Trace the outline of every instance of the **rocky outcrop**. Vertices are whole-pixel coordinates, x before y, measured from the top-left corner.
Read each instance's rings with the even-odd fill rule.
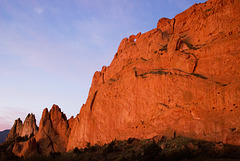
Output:
[[[16,137],[20,135],[22,126],[22,122],[20,118],[16,119],[18,120],[15,120],[14,124],[9,133],[6,139],[6,141],[15,139]]]
[[[24,142],[15,142],[12,152],[17,156],[22,157],[29,157],[33,155],[38,153],[38,149],[36,141],[34,137],[33,137],[28,140]]]
[[[164,18],[159,20],[156,28],[144,34],[132,35],[128,38],[123,39],[113,60],[109,67],[103,67],[101,72],[96,72],[93,77],[92,84],[86,104],[82,106],[80,113],[74,120],[74,122],[69,139],[67,150],[71,150],[76,147],[84,147],[88,141],[92,144],[102,144],[115,139],[123,140],[132,137],[143,139],[152,137],[156,135],[164,135],[171,136],[182,135],[188,137],[213,141],[221,141],[225,143],[240,145],[239,125],[240,103],[240,12],[240,1],[236,0],[210,0],[205,3],[194,5],[182,13],[178,14],[175,18],[171,19]]]
[[[38,144],[39,148],[39,152],[43,154],[48,154],[51,152],[65,152],[67,147],[68,139],[70,132],[68,121],[66,116],[57,105],[53,105],[51,110],[49,112],[47,108],[43,110],[42,116],[39,127],[39,131],[37,135],[35,136],[37,144]]]
[[[52,152],[65,152],[67,147],[68,140],[71,128],[70,129],[69,124],[66,116],[57,105],[53,105],[50,111],[49,112],[47,108],[43,110],[41,121],[40,119],[39,132],[29,139],[25,141],[16,141],[16,142],[13,149],[13,153],[18,156],[26,157],[35,153],[45,154],[47,155]],[[24,124],[27,123],[26,119],[24,123]],[[72,120],[73,118],[69,119]]]
[[[28,114],[26,118],[25,119],[24,123],[22,125],[22,122],[20,118],[16,120],[15,120],[14,124],[9,133],[6,140],[12,140],[17,138],[18,137],[26,137],[24,136],[29,137],[35,135],[38,131],[38,126],[37,128],[35,116],[34,114]]]
[[[20,157],[25,157],[30,156],[37,153],[37,146],[35,138],[33,136],[37,134],[38,132],[38,128],[36,124],[35,114],[28,114],[24,121],[23,125],[22,122],[20,118],[16,120],[7,137],[6,141],[10,141],[15,140],[15,143],[13,147],[12,152],[16,155]]]
[[[31,114],[28,114],[27,117],[26,117],[24,122],[22,128],[20,136],[22,137],[27,136],[36,135],[38,131],[38,126],[37,128],[36,122],[35,115]]]

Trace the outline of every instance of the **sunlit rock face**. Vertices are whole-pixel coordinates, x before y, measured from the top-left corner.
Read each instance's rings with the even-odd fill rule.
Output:
[[[13,153],[18,156],[21,157],[27,157],[34,154],[38,153],[47,155],[51,153],[52,152],[66,152],[67,145],[71,127],[69,127],[69,124],[66,116],[57,105],[53,105],[50,111],[49,112],[47,108],[43,110],[42,116],[39,127],[39,132],[31,136],[29,139],[25,140],[16,141],[14,146],[13,149]],[[25,126],[25,122],[27,123],[27,119],[26,119],[24,123]],[[75,118],[71,118],[70,121],[74,119]],[[23,133],[25,131],[23,130],[22,130]],[[24,125],[23,128],[24,129]]]
[[[36,135],[38,131],[38,126],[37,128],[35,116],[34,114],[28,114],[27,117],[26,117],[22,127],[21,135],[19,136],[23,137],[25,136]]]
[[[15,120],[14,124],[9,133],[7,137],[6,141],[16,139],[18,137],[30,137],[31,135],[33,136],[38,133],[38,128],[36,124],[36,122],[35,115],[31,113],[32,114],[28,114],[24,121],[24,123],[23,124],[20,118],[16,120]]]
[[[15,120],[14,124],[9,133],[6,139],[6,141],[15,139],[16,137],[20,135],[22,126],[22,122],[20,118],[16,120]]]
[[[29,157],[33,155],[38,153],[38,147],[36,141],[34,137],[30,138],[29,140],[22,142],[15,142],[12,152],[17,156],[22,157]]]
[[[28,114],[23,123],[22,122],[20,118],[16,120],[15,120],[14,124],[9,133],[7,137],[6,141],[10,141],[15,140],[15,144],[14,144],[12,152],[16,155],[20,157],[25,157],[30,156],[37,153],[37,145],[36,141],[34,137],[38,132],[38,127],[36,124],[36,122],[35,115],[31,113],[32,114]]]
[[[113,60],[109,67],[103,67],[101,72],[96,72],[93,77],[92,84],[86,104],[82,106],[79,115],[75,118],[69,139],[67,150],[71,150],[76,147],[82,147],[86,145],[86,142],[102,144],[110,141],[116,138],[121,140],[133,137],[143,139],[152,137],[156,135],[165,135],[170,136],[177,135],[213,141],[220,141],[231,144],[240,144],[240,116],[240,14],[240,1],[234,0],[211,0],[201,4],[195,4],[187,10],[177,15],[172,19],[163,18],[158,21],[157,28],[143,34],[132,35],[128,38],[123,39]]]
[[[51,152],[65,152],[67,147],[68,139],[70,132],[68,121],[66,116],[57,105],[53,105],[50,111],[49,112],[47,108],[43,110],[42,116],[39,127],[39,131],[37,135],[35,136],[37,144],[39,145],[39,152],[43,154],[48,154]]]

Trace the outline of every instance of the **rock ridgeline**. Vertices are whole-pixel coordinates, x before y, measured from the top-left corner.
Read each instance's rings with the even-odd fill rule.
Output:
[[[50,111],[49,112],[47,108],[43,110],[42,116],[40,122],[39,129],[37,133],[34,133],[33,137],[30,137],[29,139],[21,141],[16,141],[13,148],[13,153],[18,156],[22,156],[25,157],[38,153],[43,154],[47,154],[47,155],[51,152],[65,152],[66,150],[67,145],[70,132],[71,128],[71,122],[72,118],[68,120],[66,116],[57,105],[53,105]],[[27,124],[25,127],[25,122],[28,122],[29,114],[28,116],[25,120],[23,126],[20,119],[16,120],[12,129],[11,128],[11,133],[9,133],[8,138],[12,138],[12,136],[25,136],[26,132],[27,130],[24,131],[24,129],[29,129],[33,131],[35,129],[31,126],[26,126],[32,124]],[[30,115],[33,116],[35,115]],[[21,128],[24,127],[26,128]]]
[[[52,152],[61,152],[73,150],[75,147],[82,148],[88,143],[93,144],[104,144],[115,139],[122,140],[132,137],[140,139],[152,138],[157,135],[170,137],[180,135],[191,138],[240,145],[240,73],[240,0],[210,0],[201,4],[196,4],[185,11],[177,15],[172,19],[163,18],[158,21],[157,28],[143,34],[132,35],[122,40],[111,64],[107,67],[103,67],[101,71],[94,74],[91,86],[87,100],[76,117],[68,119],[55,104],[50,111],[44,109],[41,120],[38,133],[29,140],[23,143],[16,143],[14,153],[19,156],[29,156],[34,151],[43,154],[48,154]],[[14,128],[18,132],[17,122]]]
[[[38,125],[37,127],[36,122],[35,115],[33,114],[28,114],[26,118],[25,119],[24,123],[23,124],[20,118],[19,118],[16,120],[15,120],[14,124],[9,133],[6,139],[6,141],[13,140],[17,138],[18,137],[27,137],[34,136],[38,131]]]
[[[70,129],[69,124],[66,116],[60,109],[57,105],[53,105],[51,110],[48,113],[48,109],[44,109],[40,123],[39,130],[38,134],[35,136],[36,140],[36,141],[39,145],[39,152],[42,153],[47,154],[50,152],[65,152],[67,147],[68,139],[70,133],[71,127]]]

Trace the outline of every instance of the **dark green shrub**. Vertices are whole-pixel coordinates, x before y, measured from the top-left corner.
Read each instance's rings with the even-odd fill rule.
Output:
[[[187,148],[185,149],[184,149],[171,153],[172,154],[167,157],[169,160],[181,160],[190,159],[194,158],[194,154],[192,150],[188,148]]]
[[[114,141],[111,142],[111,143],[107,145],[107,146],[103,151],[103,155],[106,156],[111,153],[120,151],[120,149],[116,146],[116,142]]]
[[[88,149],[89,152],[95,152],[99,149],[99,145],[93,145],[95,146],[90,146]]]
[[[53,158],[57,158],[62,154],[59,152],[50,152],[49,157]]]
[[[208,8],[210,9],[206,9],[205,12],[208,12],[212,10],[212,8]]]
[[[83,152],[76,147],[75,147],[73,151],[73,153],[79,155],[79,154],[83,154]]]
[[[130,138],[127,140],[128,144],[130,144],[135,141],[135,138]]]
[[[156,159],[159,155],[159,154],[161,151],[162,150],[161,147],[158,146],[154,140],[153,142],[144,147],[144,156],[141,158],[140,159],[144,161],[156,160]]]
[[[88,149],[91,145],[90,142],[87,142],[87,147]]]
[[[49,161],[54,159],[50,159],[52,158],[46,156],[46,155],[35,154],[35,155],[29,157],[24,159],[19,160],[22,161]]]
[[[161,147],[158,146],[155,141],[151,143],[144,148],[144,155],[150,155],[148,154],[153,155],[151,154],[155,155],[159,153],[160,151],[161,153]]]

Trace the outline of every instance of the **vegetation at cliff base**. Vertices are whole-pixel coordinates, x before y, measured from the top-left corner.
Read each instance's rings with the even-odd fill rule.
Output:
[[[223,161],[240,160],[240,147],[221,143],[209,142],[201,140],[196,140],[180,136],[169,138],[163,136],[160,138],[156,137],[151,139],[143,140],[132,138],[123,141],[113,140],[111,143],[102,145],[90,145],[90,142],[87,147],[80,149],[76,148],[72,151],[65,153],[56,153],[52,152],[49,156],[41,155],[37,154],[25,159],[23,158],[15,157],[13,153],[8,151],[9,147],[7,146],[14,146],[9,142],[0,145],[1,153],[0,160],[3,161],[7,160],[14,161],[14,160],[21,161],[76,161],[182,161],[203,161],[201,160],[210,161]]]

